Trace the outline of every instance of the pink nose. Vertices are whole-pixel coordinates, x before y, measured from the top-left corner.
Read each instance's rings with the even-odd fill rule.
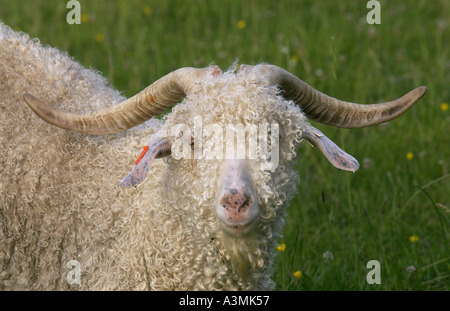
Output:
[[[248,192],[242,189],[229,188],[223,195],[220,201],[221,206],[226,209],[228,217],[227,221],[239,223],[244,214],[249,210],[254,201],[252,196]]]

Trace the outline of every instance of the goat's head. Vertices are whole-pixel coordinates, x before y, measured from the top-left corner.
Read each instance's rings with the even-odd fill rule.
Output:
[[[228,124],[242,125],[249,136],[248,141],[244,139],[243,145],[234,145],[234,130],[229,129],[232,137],[231,150],[228,145],[212,156],[214,165],[201,167],[215,170],[214,195],[211,206],[215,210],[218,222],[226,235],[234,237],[244,236],[254,232],[260,222],[270,222],[270,214],[262,206],[282,206],[295,190],[295,174],[290,171],[288,163],[296,154],[295,150],[301,140],[306,140],[321,151],[334,166],[342,170],[355,171],[360,167],[357,161],[338,147],[321,132],[307,123],[306,118],[328,125],[345,128],[360,128],[385,122],[400,116],[425,94],[426,88],[422,86],[391,102],[372,105],[363,105],[341,101],[323,94],[288,72],[276,66],[263,64],[255,66],[242,65],[235,71],[223,72],[216,66],[199,69],[183,68],[166,75],[133,97],[111,108],[89,115],[76,115],[54,110],[33,96],[25,93],[24,98],[30,107],[44,120],[58,127],[89,134],[109,134],[129,129],[163,112],[184,98],[182,103],[173,108],[172,113],[166,115],[164,130],[153,136],[145,153],[126,177],[120,181],[120,186],[132,186],[144,180],[154,159],[170,156],[180,160],[180,152],[192,160],[207,161],[208,156],[204,151],[212,146],[216,147],[224,142],[223,137],[228,135]],[[242,149],[251,151],[251,125],[255,126],[260,144],[254,151],[253,156],[239,154]],[[212,133],[216,134],[215,140],[202,141]],[[183,127],[173,131],[179,124]]]

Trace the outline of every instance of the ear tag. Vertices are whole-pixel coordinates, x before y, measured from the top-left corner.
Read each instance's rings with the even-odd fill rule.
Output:
[[[144,149],[138,158],[134,163],[136,165],[138,164],[144,155],[145,155],[149,148],[149,146],[143,146],[143,150]]]
[[[155,139],[151,140],[148,146],[144,146],[143,150],[138,158],[134,163],[135,165],[129,174],[119,182],[119,186],[124,187],[133,186],[139,183],[145,179],[149,171],[154,159],[162,158],[171,154],[171,143],[169,139],[156,137]]]

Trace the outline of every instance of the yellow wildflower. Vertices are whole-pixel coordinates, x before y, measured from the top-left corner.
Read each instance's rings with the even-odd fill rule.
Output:
[[[247,23],[243,20],[241,20],[237,22],[237,25],[238,29],[242,29],[245,28],[246,24]]]
[[[302,277],[302,272],[298,270],[299,271],[294,272],[293,275],[294,277],[298,279]]]
[[[408,152],[406,155],[406,158],[409,160],[413,159],[414,156],[412,152]]]
[[[99,42],[103,42],[104,40],[104,34],[102,33],[98,33],[96,36],[96,41]]]
[[[449,106],[449,104],[445,102],[441,104],[440,107],[441,110],[444,111],[448,110]]]
[[[152,8],[148,6],[146,6],[142,9],[144,10],[142,11],[144,15],[149,16],[150,16],[152,12]]]
[[[419,238],[418,236],[414,235],[413,235],[409,237],[409,241],[412,243],[414,243],[418,242]]]
[[[124,0],[119,0],[118,3],[119,10],[120,9],[124,9],[126,5],[126,1]]]
[[[81,17],[80,19],[82,23],[87,22],[89,18],[88,19],[88,14],[84,13],[80,15],[82,16]]]
[[[280,253],[285,251],[286,247],[286,244],[282,243],[284,244],[279,245],[276,247],[277,251],[281,252]]]

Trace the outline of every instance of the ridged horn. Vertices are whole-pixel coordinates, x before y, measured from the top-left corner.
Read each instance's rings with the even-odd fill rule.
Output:
[[[47,122],[55,126],[66,129],[87,134],[99,135],[110,134],[126,130],[144,122],[152,117],[160,114],[179,101],[188,94],[196,81],[204,75],[216,69],[213,67],[208,67],[206,68],[182,68],[174,71],[161,78],[134,96],[110,108],[97,112],[89,114],[77,114],[59,111],[51,107],[39,99],[27,93],[23,94],[23,98],[30,108],[40,117]]]
[[[316,90],[289,72],[279,67],[272,65],[260,65],[263,74],[266,74],[271,84],[277,85],[284,92],[283,96],[287,99],[292,100],[299,105],[309,119],[325,124],[337,127],[346,128],[359,128],[379,124],[393,119],[399,116],[405,112],[417,102],[426,92],[426,86],[421,86],[411,91],[399,99],[389,102],[369,105],[365,105],[347,102],[336,99]]]

